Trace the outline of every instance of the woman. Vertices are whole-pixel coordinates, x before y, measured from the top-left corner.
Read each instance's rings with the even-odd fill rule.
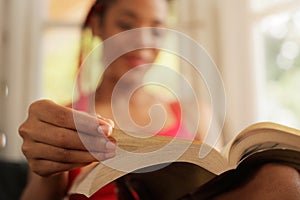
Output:
[[[23,144],[22,149],[27,159],[31,169],[29,181],[23,195],[22,199],[61,199],[65,196],[73,178],[76,176],[77,169],[87,166],[91,163],[108,159],[114,156],[116,147],[106,136],[109,135],[113,122],[107,118],[114,119],[111,104],[112,92],[117,82],[125,73],[139,65],[153,62],[158,54],[158,50],[154,49],[142,49],[131,52],[119,57],[105,70],[103,79],[95,94],[95,109],[102,117],[96,118],[79,111],[75,111],[70,108],[64,107],[45,100],[35,102],[30,106],[28,118],[19,128],[19,132],[23,139]],[[93,35],[105,40],[117,34],[130,29],[148,27],[165,27],[167,18],[168,8],[166,0],[98,0],[92,8],[87,18],[85,25],[91,28]],[[163,104],[167,113],[167,118],[161,132],[158,134],[173,136],[176,131],[178,122],[176,111],[178,108],[176,103],[162,102],[142,89],[134,93],[130,101],[130,110],[133,121],[140,126],[144,126],[150,123],[150,119],[147,113],[150,107],[154,104],[158,103]],[[117,195],[116,192],[116,187],[112,184],[97,192],[92,198],[97,199],[115,199]],[[93,157],[86,148],[77,134],[77,131],[84,133],[85,141],[92,145]],[[238,189],[237,193],[244,196],[243,191],[250,192],[252,188],[250,184],[250,190]],[[125,85],[129,87],[136,80],[128,80]],[[80,109],[85,110],[84,103],[80,103]],[[78,123],[74,124],[74,114]],[[199,131],[199,138],[201,138],[201,131]],[[280,172],[286,173],[286,169]],[[237,195],[235,190],[233,195]],[[82,197],[72,197],[74,199]],[[204,121],[199,123],[206,124]],[[190,137],[185,135],[182,137]]]
[[[95,111],[103,117],[94,120],[91,116],[77,112],[77,120],[79,117],[84,124],[92,124],[88,127],[82,126],[80,132],[90,133],[87,140],[99,143],[92,145],[98,147],[93,149],[96,153],[97,159],[90,155],[78,137],[77,131],[73,119],[72,110],[47,101],[39,101],[32,104],[29,110],[29,116],[25,123],[20,127],[20,133],[24,140],[23,151],[27,158],[32,170],[30,181],[24,193],[23,199],[30,199],[32,194],[38,199],[50,199],[65,196],[71,178],[72,180],[78,171],[70,171],[77,168],[83,167],[94,161],[103,160],[110,158],[114,156],[115,145],[104,137],[98,136],[103,133],[108,136],[109,128],[112,123],[104,118],[114,119],[111,107],[112,92],[116,84],[123,75],[130,70],[138,66],[149,63],[153,63],[160,51],[152,48],[150,49],[142,49],[133,51],[119,57],[105,70],[102,81],[95,94]],[[94,36],[105,40],[117,34],[130,29],[148,27],[154,27],[161,28],[166,26],[168,10],[168,2],[165,0],[99,0],[93,5],[85,23],[84,28],[90,28]],[[130,101],[129,108],[132,119],[138,126],[144,126],[150,123],[148,112],[151,106],[158,103],[163,105],[167,113],[167,118],[164,126],[160,134],[165,135],[174,136],[179,123],[178,114],[178,105],[172,103],[159,101],[159,99],[143,89],[139,89],[133,95]],[[107,199],[115,199],[115,186],[110,185],[98,192],[95,196]],[[139,79],[124,79],[125,89],[129,88],[133,85],[138,84]],[[87,107],[84,100],[80,99],[76,107],[86,111]],[[33,131],[31,125],[36,126]],[[182,137],[191,137],[186,135],[182,135]],[[157,33],[153,33],[155,37],[157,37]],[[55,131],[56,127],[61,131]],[[96,126],[100,124],[101,129]],[[96,130],[100,130],[97,134]]]

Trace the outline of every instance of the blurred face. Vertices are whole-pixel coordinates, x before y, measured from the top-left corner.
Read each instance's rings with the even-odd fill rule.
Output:
[[[110,5],[99,28],[98,35],[104,40],[105,40],[121,32],[138,28],[151,27],[165,27],[167,16],[167,0],[117,0]],[[158,49],[146,49],[144,48],[124,54],[114,61],[105,74],[118,79],[130,69],[149,63],[153,63],[156,58],[159,51]],[[139,46],[139,42],[142,45],[147,41],[155,39],[155,37],[160,37],[158,32],[154,31],[148,31],[148,33],[139,32],[131,36],[131,38],[125,39],[121,37],[116,40],[116,46],[113,48],[123,48],[134,43]]]

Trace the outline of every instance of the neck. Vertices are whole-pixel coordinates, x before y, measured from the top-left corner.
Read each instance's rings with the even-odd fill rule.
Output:
[[[131,81],[122,80],[124,81],[118,83],[119,79],[113,78],[115,77],[104,76],[104,77],[101,83],[97,89],[95,94],[95,98],[96,102],[103,103],[110,103],[111,101],[112,96],[113,92],[116,92],[116,85],[118,90],[117,89],[118,94],[117,95],[121,97],[123,96],[124,97],[128,96],[128,92],[130,91],[135,92],[134,89],[138,89],[134,87],[141,85],[141,82],[133,81],[129,80]]]
[[[97,88],[95,96],[95,101],[98,102],[102,103],[109,102],[110,102],[112,94],[113,89],[115,85],[115,84],[108,83],[110,82],[105,80],[107,79],[103,79],[103,80],[99,87]]]

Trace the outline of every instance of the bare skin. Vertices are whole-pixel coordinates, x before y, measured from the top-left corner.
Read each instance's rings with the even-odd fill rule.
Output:
[[[256,172],[254,177],[244,185],[233,190],[220,195],[213,200],[231,200],[235,199],[254,200],[295,200],[300,199],[300,177],[299,172],[295,169],[286,165],[270,163],[264,165]]]

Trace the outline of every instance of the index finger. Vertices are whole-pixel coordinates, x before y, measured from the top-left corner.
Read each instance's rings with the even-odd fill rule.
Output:
[[[98,126],[110,126],[110,124],[104,120],[100,118],[95,117],[84,112],[75,110],[70,108],[59,105],[51,101],[47,100],[41,100],[36,102],[35,102],[30,106],[29,110],[29,114],[31,117],[35,117],[39,120],[59,127],[64,128],[75,130],[81,133],[83,133],[95,135],[99,135]],[[109,134],[105,132],[109,129],[102,129],[105,131],[104,134]]]

